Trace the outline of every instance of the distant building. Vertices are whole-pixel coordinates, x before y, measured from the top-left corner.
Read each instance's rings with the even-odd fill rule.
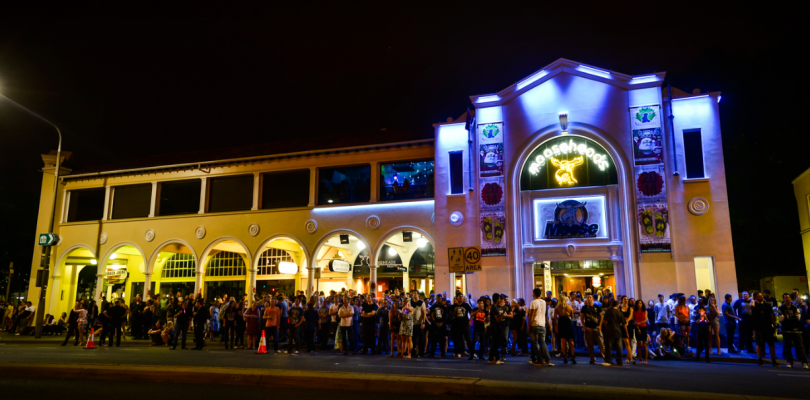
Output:
[[[58,314],[82,296],[131,299],[135,294],[201,294],[207,298],[349,288],[368,293],[398,288],[451,293],[459,291],[477,296],[496,292],[529,299],[532,289],[596,291],[606,289],[647,300],[659,294],[710,289],[720,294],[737,292],[719,121],[720,93],[687,93],[673,89],[672,97],[662,85],[665,73],[632,76],[561,59],[498,93],[471,97],[475,119],[468,136],[466,115],[434,125],[434,135],[382,131],[349,139],[297,140],[192,153],[177,153],[140,159],[120,148],[122,164],[82,171],[61,171],[55,230],[62,240],[54,248],[47,312]],[[56,156],[45,154],[38,232],[46,231]],[[320,128],[291,124],[287,137],[294,138],[296,131]],[[40,289],[31,284],[28,298],[37,299]],[[32,277],[39,267],[39,250],[32,261]],[[223,132],[222,144],[231,143]]]
[[[800,233],[802,238],[803,250],[805,261],[805,266],[807,273],[807,277],[810,278],[810,169],[808,169],[793,181],[794,191],[798,207],[800,229]]]

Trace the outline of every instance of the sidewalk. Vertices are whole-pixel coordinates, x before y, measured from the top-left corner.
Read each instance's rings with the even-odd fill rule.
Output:
[[[647,398],[680,400],[687,397],[691,400],[753,400],[778,399],[773,397],[730,395],[726,394],[642,389],[588,385],[549,384],[528,382],[510,382],[475,378],[419,376],[396,374],[359,374],[352,372],[332,372],[271,369],[128,365],[117,365],[112,369],[110,365],[66,364],[0,363],[0,368],[10,377],[29,377],[69,379],[125,380],[143,382],[167,382],[302,388],[422,395],[489,396],[495,398],[531,398],[623,400],[630,398]]]

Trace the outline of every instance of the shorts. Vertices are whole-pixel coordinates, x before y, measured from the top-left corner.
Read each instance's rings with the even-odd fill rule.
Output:
[[[691,325],[692,324],[688,323],[677,322],[677,326],[679,329],[683,327],[690,327]]]
[[[647,339],[648,331],[648,327],[646,326],[637,326],[636,336],[636,340],[639,341],[646,341]]]
[[[763,346],[766,344],[771,345],[775,345],[776,339],[771,329],[766,330],[756,330],[756,342],[758,346]]]

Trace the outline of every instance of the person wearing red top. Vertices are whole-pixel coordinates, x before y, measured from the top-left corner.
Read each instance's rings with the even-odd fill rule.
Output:
[[[269,339],[273,335],[274,352],[279,354],[278,344],[279,340],[280,310],[276,305],[276,299],[271,296],[269,303],[264,312],[266,338]]]
[[[638,356],[639,360],[641,360],[641,352],[644,351],[644,357],[641,363],[647,364],[648,360],[647,341],[648,336],[647,333],[647,311],[644,306],[643,301],[637,300],[634,307],[633,316],[636,326],[636,336]]]

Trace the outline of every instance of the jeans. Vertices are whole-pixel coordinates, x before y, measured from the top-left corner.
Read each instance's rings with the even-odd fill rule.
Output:
[[[470,358],[475,351],[476,341],[478,344],[478,352],[477,352],[479,359],[483,360],[487,341],[486,335],[486,331],[483,329],[475,329],[473,333],[472,340],[470,346]]]
[[[453,340],[454,348],[454,353],[459,356],[465,352],[465,343],[468,344],[472,343],[469,326],[463,325],[464,326],[451,328],[451,335]],[[474,347],[470,347],[470,354],[474,353]]]
[[[331,324],[328,320],[326,323],[322,323],[320,331],[318,333],[318,340],[321,346],[321,349],[325,350],[328,349],[328,345],[330,336],[330,328]]]
[[[726,338],[727,342],[727,347],[729,352],[735,352],[736,350],[734,343],[735,333],[737,326],[736,320],[727,318],[725,325]]]
[[[749,315],[743,315],[742,320],[740,324],[739,341],[739,346],[741,350],[744,349],[750,352],[754,351],[753,340],[753,332],[754,328],[753,323],[753,317]]]
[[[535,363],[544,361],[550,364],[551,358],[548,350],[548,346],[545,341],[546,333],[546,328],[543,326],[532,326],[530,329],[530,337],[532,345],[532,359]]]
[[[386,353],[390,351],[390,335],[389,331],[388,324],[381,322],[379,329],[378,352],[381,353],[386,352]]]
[[[354,326],[340,326],[341,332],[341,340],[344,350],[344,354],[347,353],[351,345],[352,352],[356,354],[356,339]]]
[[[188,333],[188,322],[178,322],[177,326],[175,326],[175,331],[174,338],[172,343],[172,347],[176,349],[178,339],[182,334],[182,348],[186,349],[186,341]]]
[[[317,329],[313,329],[305,328],[305,340],[307,352],[311,352],[315,350],[315,340],[314,342],[315,334]]]
[[[367,321],[362,324],[363,338],[363,351],[367,353],[376,354],[376,323]]]
[[[795,346],[796,358],[803,364],[807,363],[806,351],[803,344],[802,332],[783,332],[783,358],[789,363],[793,363],[793,357],[791,348]]]
[[[506,344],[506,337],[505,337],[502,329],[496,327],[490,326],[492,335],[492,344],[490,349],[489,360],[491,361],[495,360],[496,361],[500,359],[502,355],[502,351]]]
[[[413,328],[413,332],[412,341],[413,347],[412,356],[420,355],[424,356],[426,347],[426,343],[425,331],[422,329],[421,324],[414,323]]]
[[[288,334],[288,353],[292,353],[293,349],[293,342],[295,342],[295,351],[300,351],[300,327],[294,327],[293,325],[289,325]]]
[[[612,363],[611,351],[615,349],[616,357],[616,365],[622,365],[623,354],[622,353],[622,340],[621,335],[617,337],[605,337],[604,340],[605,347],[604,350],[604,361],[607,363]]]
[[[275,352],[278,352],[279,336],[279,330],[276,326],[273,326],[269,327],[265,327],[265,340],[267,341],[272,333],[274,341],[273,342]]]
[[[577,321],[579,318],[574,319],[576,320],[572,320],[572,326],[574,334],[574,338],[575,346],[580,348],[585,347],[584,340],[583,327],[577,325]]]

